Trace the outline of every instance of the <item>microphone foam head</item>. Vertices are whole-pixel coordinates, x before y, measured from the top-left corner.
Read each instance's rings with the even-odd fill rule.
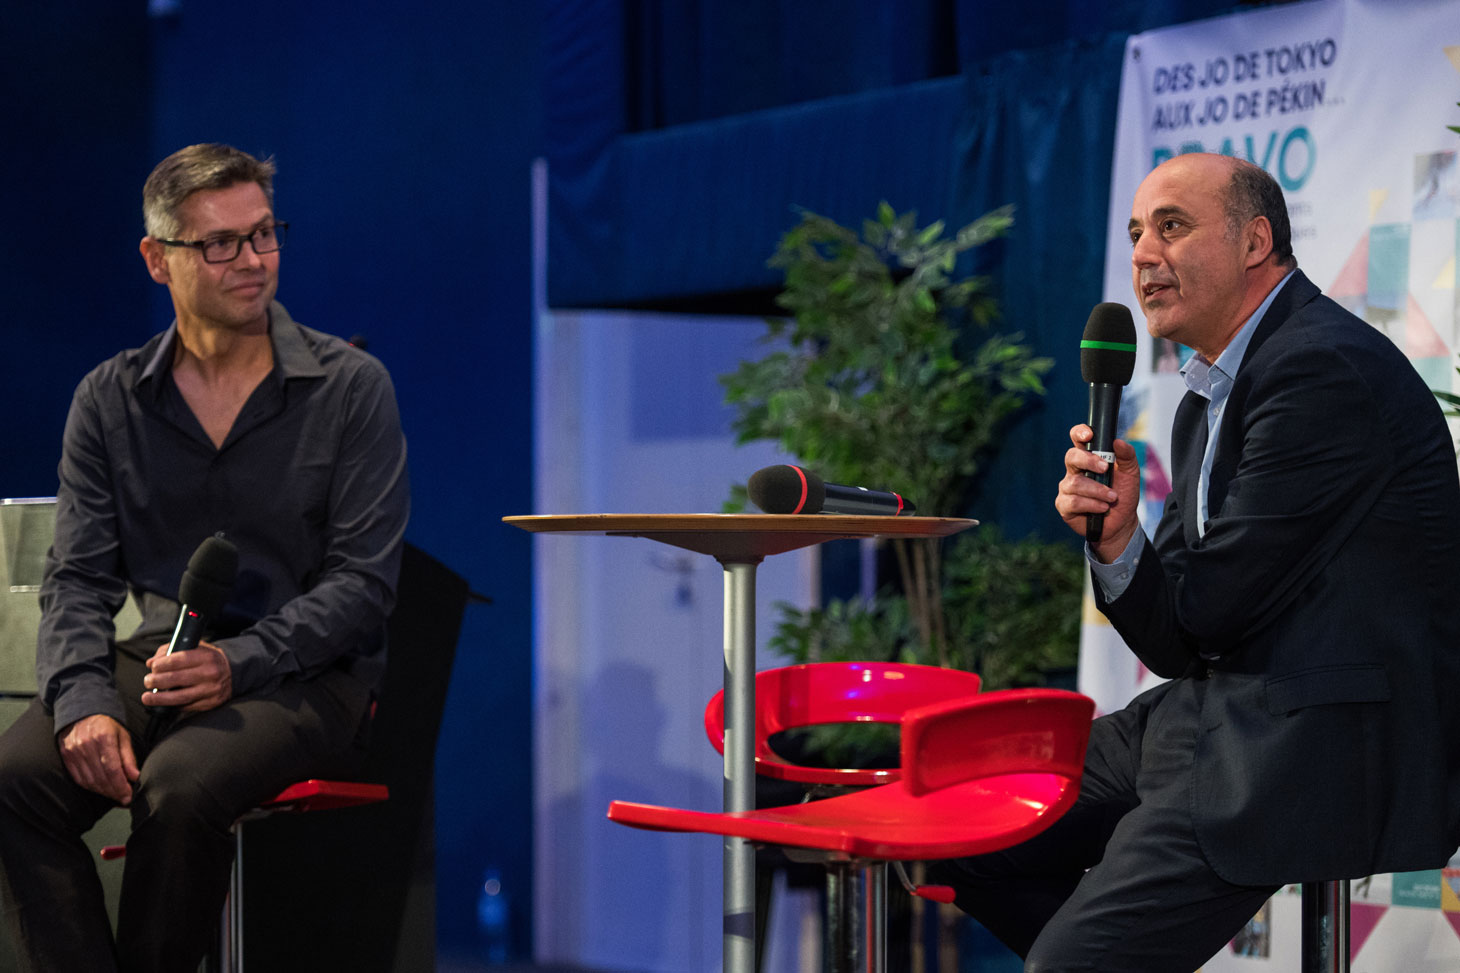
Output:
[[[236,580],[238,568],[238,551],[233,543],[220,536],[211,536],[202,542],[191,557],[180,584],[179,602],[197,610],[206,617],[215,617],[220,613],[230,594]]]
[[[751,499],[763,512],[774,514],[810,514],[820,512],[825,499],[824,481],[815,474],[794,465],[783,464],[764,468],[751,475],[748,485],[748,492]]]
[[[1096,305],[1089,316],[1081,341],[1081,372],[1083,380],[1089,383],[1123,386],[1129,384],[1134,371],[1136,356],[1136,331],[1130,310],[1122,304],[1107,302]]]

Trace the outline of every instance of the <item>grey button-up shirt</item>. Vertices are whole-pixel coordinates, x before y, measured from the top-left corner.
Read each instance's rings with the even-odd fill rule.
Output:
[[[205,433],[171,378],[176,324],[138,349],[123,352],[88,373],[74,395],[63,438],[55,538],[42,587],[37,669],[40,691],[59,729],[98,712],[123,719],[113,675],[114,616],[131,588],[144,613],[136,634],[167,642],[177,617],[176,593],[186,563],[201,540],[221,530],[240,550],[239,576],[231,598],[209,634],[230,659],[234,696],[267,691],[288,676],[305,677],[339,664],[377,688],[385,667],[384,622],[393,604],[409,501],[405,445],[390,377],[378,361],[337,338],[297,325],[277,301],[269,308],[274,367],[250,396],[220,449]]]

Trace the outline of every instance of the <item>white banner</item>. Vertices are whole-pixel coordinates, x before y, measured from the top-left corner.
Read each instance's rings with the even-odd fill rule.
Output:
[[[1325,0],[1254,11],[1136,35],[1127,44],[1120,97],[1107,242],[1105,299],[1135,307],[1127,226],[1134,192],[1148,172],[1167,157],[1191,151],[1218,152],[1251,160],[1276,177],[1286,193],[1299,266],[1327,294],[1392,337],[1432,388],[1454,389],[1460,322],[1455,266],[1460,243],[1460,136],[1446,128],[1460,123],[1460,5],[1456,0]],[[1446,870],[1355,882],[1352,938],[1356,972],[1460,971],[1460,871]],[[1153,342],[1139,326],[1138,367],[1122,406],[1123,436],[1137,444],[1146,474],[1142,520],[1153,529],[1169,488],[1169,431],[1176,404],[1186,390],[1177,371],[1190,351],[1165,341]],[[1105,711],[1118,708],[1155,679],[1139,665],[1086,597],[1079,686]],[[1298,968],[1297,895],[1276,896],[1245,934],[1204,968],[1210,971]]]

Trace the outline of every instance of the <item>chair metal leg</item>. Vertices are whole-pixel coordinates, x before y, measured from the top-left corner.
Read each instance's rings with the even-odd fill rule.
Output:
[[[886,973],[887,963],[886,946],[887,876],[885,863],[830,862],[827,867],[826,948],[828,973]]]
[[[1346,879],[1321,882],[1303,883],[1301,887],[1302,929],[1301,973],[1348,973],[1350,968],[1349,915],[1349,883]]]
[[[862,953],[864,945],[861,927],[864,917],[857,903],[857,869],[851,862],[831,862],[827,864],[825,931],[826,969],[829,973],[862,973]]]
[[[224,902],[219,924],[218,960],[216,968],[219,973],[243,973],[243,822],[239,821],[233,828],[235,847],[228,895]]]

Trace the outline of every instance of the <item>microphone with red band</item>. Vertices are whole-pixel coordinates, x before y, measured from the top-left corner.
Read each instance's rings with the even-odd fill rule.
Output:
[[[751,475],[748,485],[749,498],[764,512],[772,514],[813,514],[818,513],[887,516],[908,516],[915,512],[915,505],[897,493],[826,483],[819,476],[799,466],[784,464],[764,468]]]
[[[1136,356],[1136,333],[1131,311],[1124,305],[1106,302],[1096,305],[1089,317],[1081,341],[1081,371],[1083,379],[1090,384],[1089,424],[1094,435],[1087,448],[1111,464],[1103,474],[1084,474],[1109,487],[1115,460],[1113,451],[1122,387],[1129,383],[1134,371]],[[1097,543],[1103,535],[1104,514],[1088,514],[1086,520],[1086,540],[1091,543]]]
[[[181,580],[179,592],[180,614],[167,654],[190,650],[197,647],[208,624],[217,619],[229,597],[236,580],[238,567],[238,551],[234,544],[219,534],[205,539],[192,556]]]
[[[180,614],[166,654],[194,650],[202,639],[208,625],[220,615],[234,587],[238,570],[238,550],[221,532],[205,539],[190,558],[179,585]],[[159,719],[149,723],[147,736],[150,747],[168,718],[176,713],[176,707],[153,707]],[[153,688],[149,691],[156,694],[159,689]]]

